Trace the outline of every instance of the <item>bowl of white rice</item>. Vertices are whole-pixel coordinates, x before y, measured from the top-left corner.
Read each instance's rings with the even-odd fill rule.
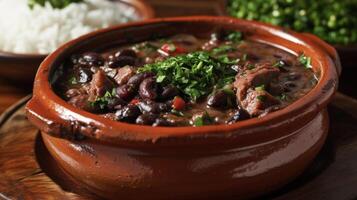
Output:
[[[152,18],[154,15],[151,7],[141,0],[83,0],[79,2],[72,3],[62,8],[58,8],[45,1],[44,5],[38,5],[28,6],[32,0],[0,0],[0,77],[16,83],[31,83],[39,65],[47,55],[55,50],[60,46],[71,40],[88,33],[101,29],[120,24]]]

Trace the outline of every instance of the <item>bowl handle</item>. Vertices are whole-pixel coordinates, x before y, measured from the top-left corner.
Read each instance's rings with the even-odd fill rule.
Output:
[[[49,133],[60,133],[61,126],[58,124],[51,120],[56,118],[50,116],[53,114],[45,107],[33,96],[27,103],[25,109],[26,109],[26,113],[28,120],[32,123],[42,131]]]
[[[301,33],[305,36],[311,41],[318,45],[321,49],[322,50],[326,52],[333,60],[335,64],[338,75],[340,76],[341,74],[342,69],[340,61],[339,56],[335,48],[330,45],[318,37],[310,33]]]

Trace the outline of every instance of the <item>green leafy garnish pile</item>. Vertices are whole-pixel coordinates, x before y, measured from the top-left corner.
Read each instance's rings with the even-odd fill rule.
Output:
[[[234,81],[236,72],[230,67],[238,61],[234,60],[230,60],[227,56],[223,55],[215,57],[208,52],[199,51],[196,52],[169,58],[163,61],[157,62],[152,64],[148,64],[139,69],[139,72],[143,72],[148,71],[156,73],[158,83],[175,85],[182,93],[194,101],[196,101],[201,97],[211,93],[215,87],[222,87]]]
[[[350,44],[357,43],[357,5],[356,0],[320,0],[316,1],[306,0],[252,0],[248,1],[244,0],[229,0],[227,9],[230,15],[235,17],[261,21],[293,29],[300,32],[309,32],[315,34],[330,43],[335,44],[341,44],[345,45]]]
[[[54,8],[61,9],[66,7],[72,3],[79,3],[84,1],[82,0],[28,0],[28,4],[31,9],[36,5],[45,6],[46,2],[47,2]]]

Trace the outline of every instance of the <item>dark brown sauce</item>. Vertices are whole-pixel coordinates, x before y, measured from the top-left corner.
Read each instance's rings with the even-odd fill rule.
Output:
[[[74,106],[103,116],[115,120],[143,125],[164,126],[197,126],[213,124],[229,124],[249,118],[263,116],[270,112],[286,107],[309,92],[317,84],[317,76],[312,70],[305,67],[301,64],[296,56],[277,48],[261,43],[243,40],[238,42],[220,38],[215,33],[209,38],[200,38],[190,35],[176,35],[166,39],[161,39],[129,45],[107,50],[101,53],[88,53],[80,55],[75,55],[64,64],[63,72],[54,85],[57,94]],[[157,63],[165,60],[170,57],[183,55],[198,51],[212,52],[217,51],[217,57],[222,55],[237,62],[230,65],[230,70],[236,70],[235,80],[222,87],[207,88],[209,94],[202,96],[195,102],[173,83],[168,85],[157,83],[157,74],[146,72],[145,78],[139,76],[144,74],[136,71],[146,64]],[[216,49],[226,46],[228,50],[220,52]]]

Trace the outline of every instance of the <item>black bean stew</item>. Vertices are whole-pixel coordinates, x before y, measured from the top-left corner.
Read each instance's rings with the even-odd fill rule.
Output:
[[[192,35],[180,34],[167,38],[148,41],[109,50],[99,53],[90,52],[72,56],[60,69],[59,77],[54,84],[55,91],[64,99],[74,106],[113,120],[143,125],[162,126],[198,126],[214,124],[231,124],[246,119],[263,116],[270,112],[286,107],[310,91],[316,84],[318,77],[312,70],[310,58],[302,54],[298,57],[277,48],[261,43],[244,40],[240,32],[219,32],[210,34],[207,38],[199,38]]]

